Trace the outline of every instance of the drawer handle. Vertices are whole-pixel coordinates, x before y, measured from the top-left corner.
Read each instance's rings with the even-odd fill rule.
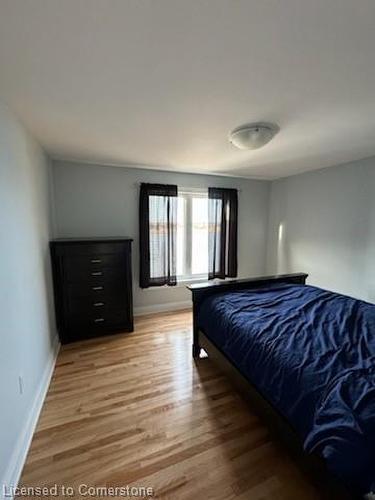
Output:
[[[94,319],[95,324],[96,323],[103,322],[106,320],[103,318],[98,318]]]
[[[104,306],[104,302],[97,302],[93,304],[95,308],[96,307],[99,307]]]
[[[91,263],[100,263],[103,261],[100,259],[91,259]]]
[[[100,276],[104,273],[100,272],[92,272],[91,275],[94,276]]]
[[[105,288],[102,286],[96,286],[91,288],[95,291],[103,290]]]

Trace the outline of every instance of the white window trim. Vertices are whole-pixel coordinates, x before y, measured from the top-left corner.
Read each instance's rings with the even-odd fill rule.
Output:
[[[181,280],[178,276],[177,279],[177,285],[173,286],[165,285],[153,287],[150,287],[146,289],[148,293],[148,291],[160,291],[161,289],[165,289],[172,290],[176,288],[184,288],[190,284],[193,284],[204,283],[208,281],[208,275],[203,274],[201,275],[196,275],[193,277],[182,277]]]
[[[177,285],[174,287],[167,285],[147,288],[148,291],[157,291],[161,289],[166,289],[181,288],[193,283],[202,283],[208,281],[208,274],[204,273],[195,275],[187,274],[181,276],[177,276]],[[178,196],[182,195],[191,200],[194,197],[200,197],[208,198],[208,188],[192,188],[182,187],[178,189]],[[191,202],[186,205],[188,211],[186,215],[187,221],[185,238],[187,251],[191,253],[191,230],[192,226],[191,222],[192,210],[192,204]],[[190,267],[187,262],[191,264],[191,255],[185,257],[185,270]]]
[[[193,188],[181,187],[183,188],[178,188],[178,195],[183,194],[181,195],[188,194],[197,196],[201,195],[203,197],[208,197],[208,188]]]
[[[207,274],[201,273],[203,274],[199,274],[187,276],[178,276],[177,279],[178,283],[186,284],[199,282],[203,282],[208,281],[208,274]]]
[[[185,259],[185,268],[186,272],[185,275],[177,275],[177,283],[184,286],[190,283],[204,282],[208,280],[208,274],[203,273],[193,275],[191,272],[191,264],[192,260],[191,255],[192,221],[192,198],[197,197],[208,198],[208,189],[200,188],[178,188],[178,196],[183,196],[187,200],[186,209],[185,239],[186,252]]]

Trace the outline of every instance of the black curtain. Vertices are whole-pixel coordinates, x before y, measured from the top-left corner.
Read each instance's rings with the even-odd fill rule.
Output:
[[[209,271],[208,275],[209,279],[232,277],[237,277],[237,251],[238,201],[237,190],[233,189],[215,188],[208,188],[209,206],[208,210],[209,226],[209,242],[208,246],[209,250]]]
[[[147,288],[151,286],[157,286],[168,285],[173,286],[177,284],[176,271],[176,242],[177,220],[177,186],[172,185],[152,184],[142,183],[140,189],[139,212],[140,247],[140,284],[141,288]]]

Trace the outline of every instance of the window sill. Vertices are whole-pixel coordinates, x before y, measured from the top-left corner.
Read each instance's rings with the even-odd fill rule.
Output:
[[[208,280],[208,276],[200,276],[198,277],[190,277],[182,278],[177,280],[177,286],[186,286],[190,284],[200,283],[207,282]]]
[[[178,288],[184,288],[190,284],[194,284],[207,282],[208,280],[208,276],[200,276],[196,277],[186,277],[179,279],[177,279],[177,285],[173,286],[164,285],[162,286],[156,286],[150,287],[144,290],[153,291],[159,291],[164,289],[168,289],[172,290]]]

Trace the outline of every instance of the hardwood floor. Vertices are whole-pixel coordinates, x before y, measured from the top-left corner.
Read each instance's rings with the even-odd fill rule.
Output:
[[[78,493],[79,484],[122,487],[135,485],[154,488],[154,498],[179,500],[232,499],[312,500],[319,498],[316,491],[278,444],[272,441],[267,430],[208,358],[193,362],[191,355],[191,311],[137,317],[135,332],[82,342],[65,346],[61,349],[53,378],[22,476],[20,484],[29,486],[58,485],[61,497],[61,484],[74,489],[74,498],[88,498]],[[93,498],[106,498],[98,494]]]

